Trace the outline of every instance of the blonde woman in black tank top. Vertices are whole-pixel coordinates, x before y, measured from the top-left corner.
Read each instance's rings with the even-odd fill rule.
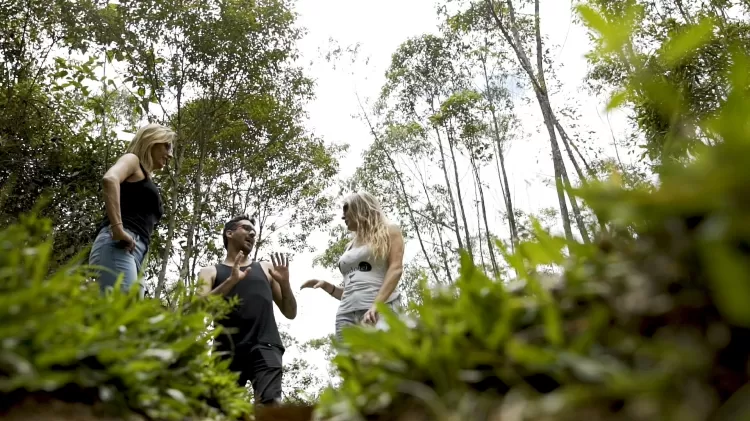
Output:
[[[149,124],[140,128],[129,145],[126,152],[104,175],[102,180],[105,206],[105,215],[99,226],[99,230],[89,255],[89,263],[99,269],[96,279],[103,291],[114,286],[119,277],[123,276],[121,288],[126,291],[136,285],[143,261],[147,252],[153,231],[163,215],[163,204],[159,190],[152,178],[152,172],[160,170],[166,166],[172,157],[172,149],[176,134],[168,128],[157,124]],[[139,296],[143,296],[144,290],[139,286]]]

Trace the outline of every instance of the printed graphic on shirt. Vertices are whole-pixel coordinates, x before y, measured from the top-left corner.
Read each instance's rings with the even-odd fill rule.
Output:
[[[372,266],[369,262],[363,261],[356,266],[354,266],[344,275],[349,277],[349,279],[353,278],[354,274],[357,272],[368,272],[372,271]]]
[[[372,270],[372,265],[365,261],[361,262],[360,262],[358,266],[358,270],[364,272],[368,272]]]

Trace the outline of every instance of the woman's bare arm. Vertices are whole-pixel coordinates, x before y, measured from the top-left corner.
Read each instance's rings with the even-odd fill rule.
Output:
[[[102,180],[105,206],[111,227],[122,227],[122,222],[120,207],[120,184],[126,180],[138,170],[139,166],[139,160],[136,155],[129,153],[119,158],[117,162],[105,173]]]
[[[383,283],[374,302],[385,302],[395,290],[403,273],[404,242],[402,232],[398,226],[391,226],[389,229],[389,245],[388,264]]]
[[[330,295],[338,300],[341,300],[343,293],[343,288],[339,287],[327,282],[327,283],[332,288],[327,288],[326,293],[327,291]]]

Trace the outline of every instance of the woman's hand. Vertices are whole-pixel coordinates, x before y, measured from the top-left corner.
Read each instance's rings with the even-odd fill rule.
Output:
[[[338,300],[341,300],[344,293],[343,289],[332,284],[328,282],[315,279],[310,279],[302,284],[300,289],[309,288],[318,289],[322,289],[334,298]]]
[[[379,316],[379,314],[375,305],[374,303],[368,311],[367,311],[363,317],[363,323],[368,324],[374,325],[378,322]]]
[[[130,234],[126,232],[122,226],[112,227],[112,236],[113,240],[120,242],[124,245],[124,249],[128,251],[128,252],[132,252],[135,248],[135,242],[133,238]]]
[[[333,289],[333,285],[325,281],[313,279],[304,282],[299,289],[310,288],[316,289],[321,288],[328,293],[331,294]]]

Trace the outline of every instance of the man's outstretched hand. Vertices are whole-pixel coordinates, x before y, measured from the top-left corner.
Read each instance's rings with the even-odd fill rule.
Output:
[[[289,284],[289,264],[288,255],[277,253],[271,254],[271,259],[273,267],[270,269],[270,273],[273,278],[280,284],[287,285]]]

